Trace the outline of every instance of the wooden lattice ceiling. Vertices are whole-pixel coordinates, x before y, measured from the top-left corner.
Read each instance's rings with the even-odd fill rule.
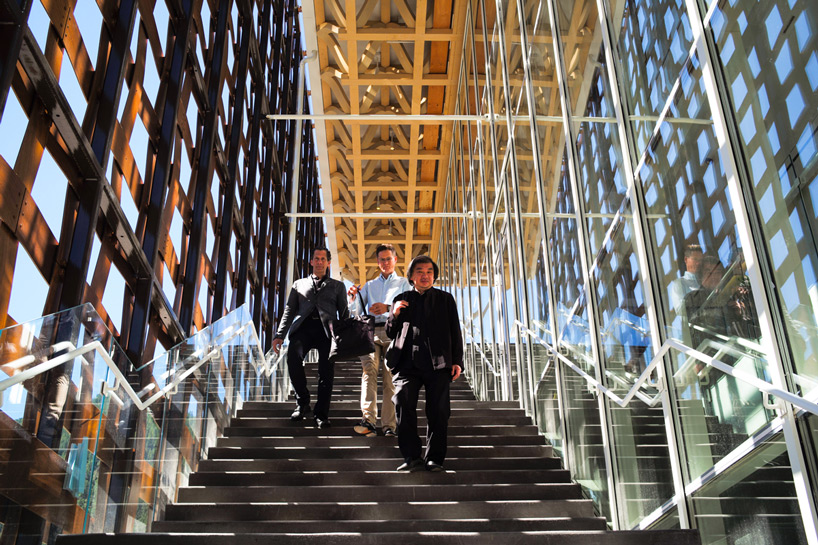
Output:
[[[318,68],[311,71],[314,113],[349,115],[346,119],[316,121],[323,180],[331,186],[324,190],[325,209],[331,213],[395,213],[395,218],[332,217],[327,220],[331,245],[337,252],[335,267],[349,281],[362,282],[376,275],[374,251],[379,242],[392,242],[398,251],[400,273],[413,257],[422,253],[437,255],[442,219],[401,217],[403,213],[442,212],[454,122],[399,120],[406,115],[487,114],[473,110],[455,112],[458,74],[463,60],[463,43],[466,24],[474,26],[478,65],[485,63],[481,10],[470,0],[317,0],[304,6],[306,34],[314,27],[314,46],[318,53]],[[516,2],[503,3],[510,99],[515,115],[526,115],[519,19],[539,23],[530,27],[534,97],[538,115],[561,116],[561,111],[553,60],[552,38],[542,3],[532,0],[524,2],[524,15],[518,13]],[[599,46],[594,3],[586,0],[560,0],[557,9],[564,42],[565,66],[574,113],[582,115],[594,66],[588,60]],[[563,157],[562,124],[551,121],[541,126],[541,158],[549,210]],[[523,122],[515,131],[523,211],[536,212],[534,161],[529,124]],[[499,55],[492,62],[495,113],[503,116],[506,112]],[[485,7],[489,37],[497,21],[497,4],[489,0]],[[536,220],[529,218],[524,228],[531,247],[536,248]],[[497,125],[499,152],[503,154],[509,135],[507,125]],[[394,114],[397,122],[371,120],[370,114]],[[467,21],[469,3],[476,12],[472,21]],[[480,85],[486,85],[485,75],[479,70]]]
[[[319,0],[306,9],[314,9],[320,69],[320,90],[312,83],[316,111],[331,114],[396,114],[396,121],[403,115],[436,115],[453,113],[456,81],[460,64],[467,0]],[[326,203],[327,211],[338,213],[420,213],[441,211],[453,122],[373,121],[364,119],[325,121],[326,151],[318,156],[326,159],[333,204]],[[379,242],[392,242],[398,250],[400,272],[412,257],[424,253],[435,253],[440,224],[437,218],[405,218],[384,219],[337,217],[328,221],[337,242],[336,267],[346,279],[359,283],[375,276],[374,249]]]

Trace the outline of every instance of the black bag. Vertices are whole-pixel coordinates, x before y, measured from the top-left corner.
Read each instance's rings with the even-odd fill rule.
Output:
[[[374,332],[375,326],[374,317],[369,315],[361,315],[333,321],[330,326],[332,335],[330,357],[336,360],[348,359],[368,354],[375,352]]]

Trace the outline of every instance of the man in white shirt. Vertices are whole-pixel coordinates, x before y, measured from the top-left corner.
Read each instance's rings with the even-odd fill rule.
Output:
[[[701,286],[698,274],[703,258],[703,252],[701,246],[694,244],[686,246],[684,253],[685,272],[683,276],[672,281],[669,287],[670,302],[677,315],[681,312],[685,295],[700,288]]]
[[[350,308],[351,312],[359,313],[363,312],[375,316],[375,339],[376,351],[360,358],[363,370],[361,399],[362,421],[353,428],[357,434],[372,436],[377,434],[376,425],[378,416],[377,397],[378,370],[382,370],[383,391],[381,417],[382,429],[385,436],[395,437],[397,424],[394,404],[392,399],[394,392],[392,374],[382,360],[390,341],[385,332],[385,326],[394,298],[398,295],[412,289],[407,279],[396,274],[395,269],[397,258],[394,247],[390,244],[380,244],[376,249],[376,256],[381,274],[361,287],[354,285],[347,291],[351,299]]]

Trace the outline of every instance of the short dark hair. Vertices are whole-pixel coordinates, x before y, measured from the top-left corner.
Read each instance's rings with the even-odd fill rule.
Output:
[[[703,250],[701,246],[697,244],[690,244],[688,245],[687,245],[684,251],[684,256],[685,258],[689,257],[694,253],[703,253]]]
[[[321,246],[317,246],[319,247],[314,248],[312,253],[312,257],[314,258],[317,251],[322,251],[326,252],[327,261],[331,261],[331,252],[327,247]]]
[[[411,261],[408,269],[407,276],[410,284],[413,285],[413,281],[410,279],[413,273],[416,266],[420,264],[431,264],[433,267],[433,277],[435,281],[439,274],[439,267],[429,256],[421,255],[416,257]]]
[[[393,245],[388,243],[382,243],[382,244],[377,245],[375,254],[376,258],[383,251],[391,251],[394,256],[398,256],[397,255],[396,251]]]

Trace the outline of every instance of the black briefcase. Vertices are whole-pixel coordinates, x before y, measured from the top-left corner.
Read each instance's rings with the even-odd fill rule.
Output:
[[[362,315],[336,320],[331,323],[332,342],[331,346],[330,357],[336,360],[350,359],[371,353],[375,351],[374,334],[375,324],[373,315]]]

